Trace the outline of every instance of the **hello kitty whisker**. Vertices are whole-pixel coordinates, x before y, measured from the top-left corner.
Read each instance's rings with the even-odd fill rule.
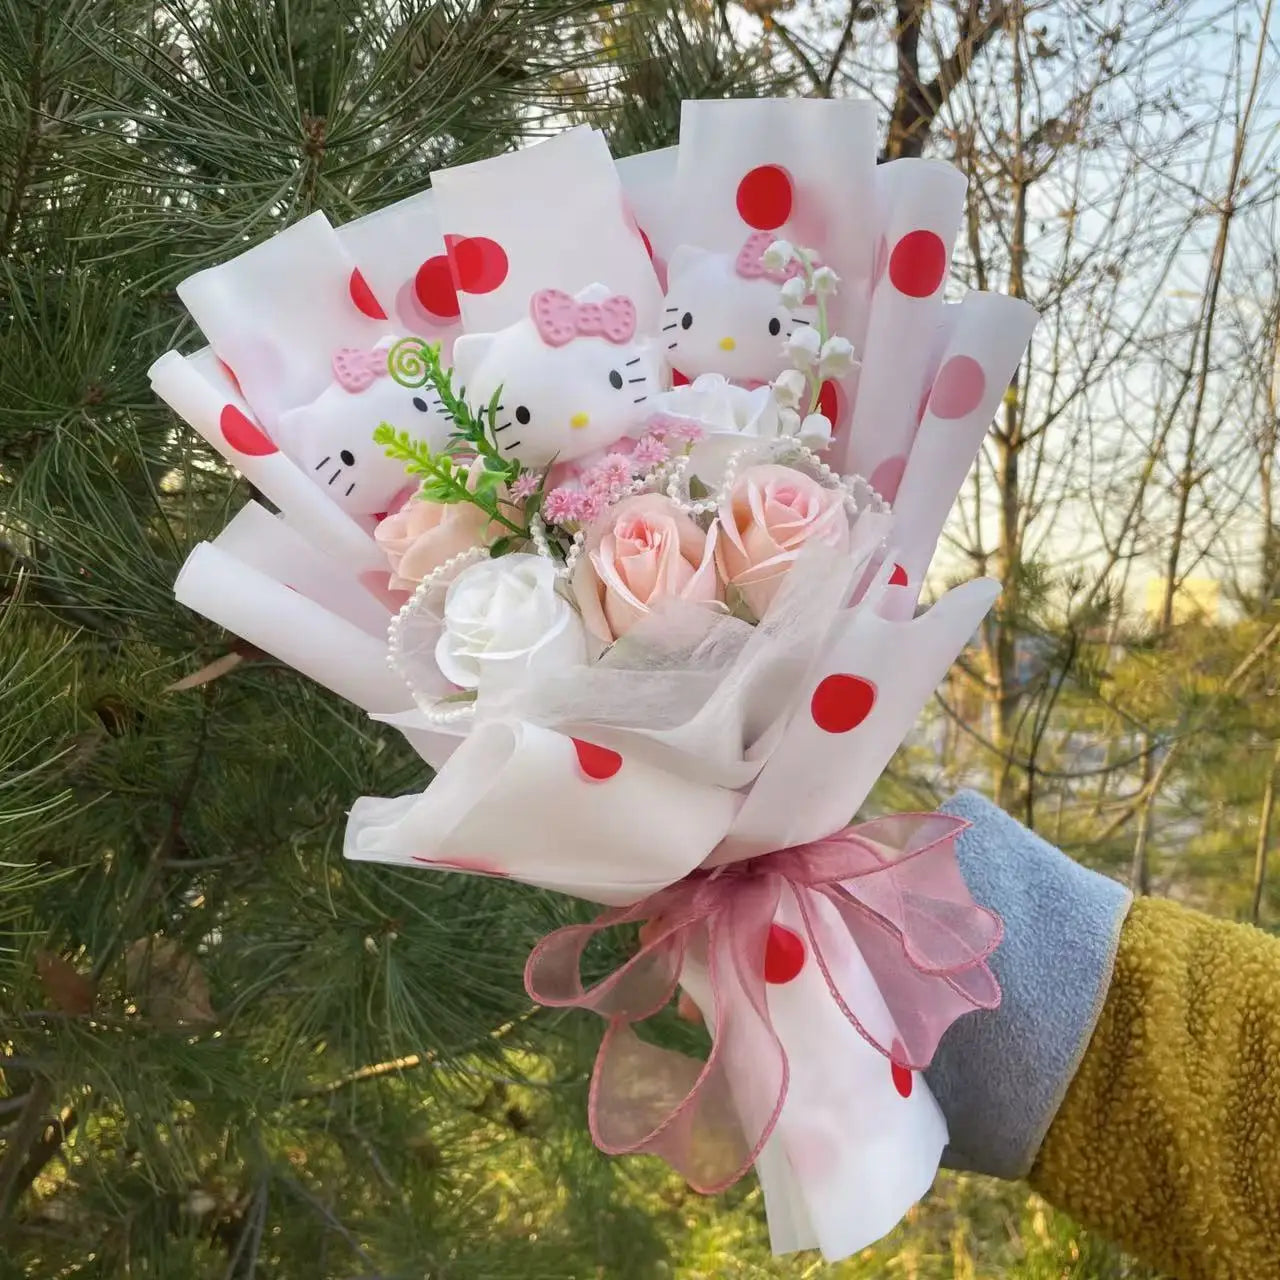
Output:
[[[639,363],[642,357],[636,357],[626,362],[626,366],[629,367]]]
[[[631,379],[628,379],[628,382],[633,384],[636,383],[642,383],[648,380],[644,375],[640,377]]]
[[[673,322],[670,324],[662,326],[664,331],[676,328],[678,326],[678,322]]]
[[[503,451],[509,452],[520,446],[521,442],[522,441],[516,440],[507,445],[503,446]]]
[[[509,420],[501,426],[495,426],[493,429],[495,433],[509,429],[512,424]]]
[[[355,487],[355,483],[351,483],[353,484],[349,485],[344,495],[349,497]]]
[[[334,482],[341,474],[342,469],[340,468],[332,475],[327,483],[330,487]]]
[[[667,307],[666,310],[668,312],[674,312],[679,309],[677,306]]]
[[[647,396],[642,396],[635,399],[632,403],[638,404],[646,400],[647,400]]]
[[[674,342],[668,345],[668,350],[672,350],[679,345],[678,342]]]
[[[317,471],[327,464],[331,455],[327,455],[319,461],[313,469]]]

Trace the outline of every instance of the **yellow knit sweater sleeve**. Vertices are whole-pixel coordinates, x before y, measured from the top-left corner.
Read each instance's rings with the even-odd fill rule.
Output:
[[[1142,898],[1135,903],[1121,933],[1111,989],[1085,1055],[1037,1157],[1031,1181],[1045,1197],[1142,1260],[1183,1280],[1280,1280],[1280,940],[1248,926],[1215,920],[1165,901]]]

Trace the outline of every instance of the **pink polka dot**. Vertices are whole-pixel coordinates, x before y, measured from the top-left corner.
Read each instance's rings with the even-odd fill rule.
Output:
[[[422,263],[414,276],[414,292],[420,304],[432,316],[447,320],[459,317],[460,309],[448,257],[442,254],[433,256]]]
[[[622,767],[622,758],[620,754],[610,749],[575,738],[573,740],[581,774],[590,781],[604,781],[616,775]]]
[[[861,677],[845,673],[828,675],[817,686],[811,698],[811,715],[817,727],[828,733],[837,734],[848,732],[860,725],[870,713],[876,701],[876,687],[872,682]]]
[[[349,282],[349,291],[352,301],[361,312],[372,319],[387,320],[387,315],[360,270],[356,268],[352,270]]]
[[[907,586],[909,580],[905,569],[901,564],[895,563],[887,583],[892,586]]]
[[[767,983],[778,985],[789,983],[797,977],[802,970],[805,962],[805,948],[802,939],[793,930],[771,923],[767,939],[764,963],[764,975]]]
[[[893,1084],[900,1097],[909,1098],[913,1090],[913,1072],[897,1060],[907,1054],[901,1042],[896,1039],[891,1043],[891,1075]]]
[[[220,414],[219,424],[223,437],[234,450],[249,456],[265,456],[277,452],[277,448],[265,433],[234,405],[226,404]]]
[[[463,237],[447,234],[445,241],[455,283],[460,291],[475,294],[489,293],[499,288],[507,277],[509,266],[507,255],[500,244],[489,237]]]
[[[985,376],[980,364],[969,356],[954,356],[944,365],[934,382],[929,402],[930,409],[937,418],[952,420],[966,417],[978,407],[985,393]]]
[[[887,501],[893,502],[906,470],[907,459],[899,455],[884,460],[876,467],[869,478],[871,486]]]
[[[786,222],[791,213],[793,201],[792,181],[786,170],[780,166],[771,164],[756,167],[748,172],[738,185],[736,198],[737,208],[744,221],[755,230],[774,230]]]
[[[899,292],[910,297],[925,298],[935,293],[943,281],[947,263],[946,249],[942,241],[935,233],[925,230],[915,230],[902,237],[893,248],[888,267],[890,281]]]

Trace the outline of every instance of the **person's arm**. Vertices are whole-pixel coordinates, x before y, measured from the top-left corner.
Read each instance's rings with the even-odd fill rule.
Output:
[[[960,863],[976,899],[1003,914],[1008,932],[992,963],[1006,993],[1000,1010],[965,1016],[948,1033],[928,1077],[951,1126],[950,1164],[1007,1177],[1027,1176],[1044,1197],[1148,1263],[1185,1280],[1280,1277],[1280,941],[1248,926],[1217,921],[1163,900],[1131,901],[1121,886],[1085,870],[980,798],[965,792],[943,808],[974,823],[960,839]]]

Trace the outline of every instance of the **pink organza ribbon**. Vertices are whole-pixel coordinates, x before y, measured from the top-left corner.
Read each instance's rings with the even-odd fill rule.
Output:
[[[942,814],[899,814],[847,828],[820,841],[694,874],[630,907],[608,910],[590,924],[562,928],[543,938],[529,957],[524,978],[529,995],[542,1005],[592,1009],[609,1022],[592,1071],[588,1119],[595,1144],[608,1154],[659,1154],[700,1192],[721,1191],[749,1171],[778,1121],[788,1090],[788,1058],[769,1015],[764,958],[784,887],[793,893],[804,924],[805,963],[816,963],[839,1010],[865,1040],[892,1061],[913,1071],[926,1068],[946,1027],[965,1012],[998,1007],[1000,989],[986,961],[1001,940],[1000,917],[973,902],[955,859],[955,839],[967,824]],[[658,1013],[673,998],[686,957],[706,967],[713,1006],[706,1020],[713,1040],[705,1062],[649,1044],[636,1035],[632,1026]],[[897,1031],[888,1045],[864,1026],[823,951],[815,894],[832,903],[875,980]],[[589,942],[608,929],[648,921],[639,951],[589,989],[582,986],[581,961]]]

